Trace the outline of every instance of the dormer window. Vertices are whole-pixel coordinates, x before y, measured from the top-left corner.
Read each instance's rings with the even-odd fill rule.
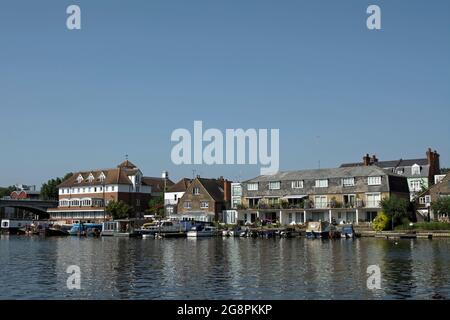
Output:
[[[84,180],[81,174],[77,177],[77,181],[79,185],[83,180]]]
[[[105,174],[102,172],[101,173],[99,176],[99,180],[102,182],[104,182],[106,178]]]
[[[412,175],[420,175],[421,171],[421,167],[419,165],[415,164],[412,167]]]
[[[93,182],[94,181],[94,177],[92,173],[90,173],[87,179],[89,182]]]
[[[195,195],[199,195],[200,193],[200,188],[196,187],[194,187],[193,190],[193,194]]]

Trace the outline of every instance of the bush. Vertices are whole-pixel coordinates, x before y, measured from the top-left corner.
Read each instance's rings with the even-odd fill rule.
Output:
[[[394,225],[401,225],[404,218],[409,218],[408,209],[408,201],[402,198],[392,195],[391,197],[383,199],[380,203],[384,213],[391,219],[393,219]]]
[[[388,216],[383,212],[377,215],[377,216],[373,221],[372,226],[375,231],[382,231],[390,229],[391,225],[391,220],[389,216]]]

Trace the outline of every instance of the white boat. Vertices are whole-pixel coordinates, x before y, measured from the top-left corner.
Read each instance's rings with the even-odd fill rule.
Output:
[[[222,232],[222,236],[227,237],[231,236],[230,235],[230,231],[228,230],[223,230]]]
[[[187,232],[187,237],[211,237],[217,235],[217,231],[218,232],[216,227],[208,226],[203,226],[205,227],[199,226],[195,226],[197,227],[193,227],[190,231]]]

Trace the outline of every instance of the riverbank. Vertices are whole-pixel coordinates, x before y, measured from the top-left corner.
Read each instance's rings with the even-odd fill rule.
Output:
[[[434,230],[436,231],[427,230],[403,232],[395,231],[380,231],[382,232],[364,230],[366,231],[362,231],[356,232],[357,236],[362,237],[370,237],[392,239],[411,239],[420,238],[424,239],[441,238],[450,238],[450,230]]]

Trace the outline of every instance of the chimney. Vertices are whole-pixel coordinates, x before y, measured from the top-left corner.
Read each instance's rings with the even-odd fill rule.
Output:
[[[426,152],[429,168],[429,181],[430,185],[435,183],[434,182],[434,176],[440,174],[440,156],[435,149],[433,152],[431,148],[428,148],[427,152]]]
[[[231,182],[226,179],[222,179],[224,178],[222,176],[220,180],[223,181],[224,197],[224,202],[228,202],[231,201]]]
[[[374,164],[378,163],[379,160],[378,159],[375,154],[374,156],[373,154],[372,159],[372,164]]]
[[[200,177],[200,175],[196,175],[196,178],[199,179]]]
[[[366,154],[363,158],[363,162],[364,166],[370,166],[371,159],[369,155],[370,154]]]

